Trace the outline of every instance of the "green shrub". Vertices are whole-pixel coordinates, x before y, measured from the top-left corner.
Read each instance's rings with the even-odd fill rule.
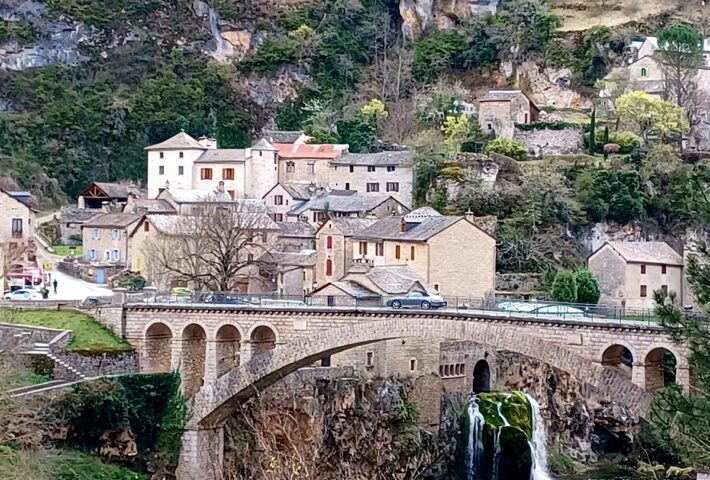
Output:
[[[608,143],[616,144],[619,145],[621,154],[629,154],[640,145],[641,141],[640,137],[632,132],[623,131],[621,132],[614,132],[610,134],[609,141]]]
[[[497,153],[504,155],[519,161],[523,161],[527,159],[528,150],[525,145],[517,141],[501,138],[496,138],[488,143],[484,150],[486,154]]]
[[[573,303],[576,302],[578,290],[575,274],[568,270],[559,270],[554,278],[551,290],[551,295],[553,299],[559,302]]]
[[[545,129],[552,130],[559,130],[575,128],[576,129],[581,129],[582,125],[578,123],[574,123],[562,121],[537,121],[524,124],[516,124],[515,127],[520,130],[524,131],[541,130]]]
[[[418,80],[425,82],[430,82],[436,79],[440,73],[459,65],[461,60],[461,55],[466,51],[467,47],[464,37],[455,30],[433,30],[417,41],[414,46],[414,52],[413,73]]]
[[[274,72],[280,66],[286,63],[293,62],[297,57],[298,42],[288,37],[279,37],[281,38],[268,37],[260,48],[256,52],[241,63],[242,67],[245,71],[261,74],[266,74]]]
[[[601,292],[596,278],[589,269],[580,269],[575,274],[575,278],[577,286],[577,303],[592,304],[597,304],[599,300]]]
[[[342,144],[349,144],[349,151],[353,153],[369,153],[377,138],[377,127],[375,119],[358,115],[353,118],[340,120],[336,123],[338,135]]]
[[[147,283],[146,279],[139,275],[132,275],[122,279],[118,283],[119,288],[125,288],[131,291],[140,291],[144,289]]]

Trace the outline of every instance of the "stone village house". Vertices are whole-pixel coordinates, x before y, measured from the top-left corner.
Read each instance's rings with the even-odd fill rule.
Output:
[[[540,111],[534,102],[523,92],[519,90],[492,90],[479,100],[479,123],[484,134],[493,134],[498,137],[509,139],[513,139],[515,131],[515,124],[522,124],[537,121]]]
[[[130,265],[131,258],[129,233],[131,233],[136,225],[141,219],[140,215],[121,213],[108,213],[97,215],[82,225],[82,238],[84,259],[89,262],[97,263]]]
[[[390,195],[362,195],[353,191],[331,191],[314,197],[310,200],[300,204],[287,213],[287,220],[292,222],[302,220],[307,221],[316,226],[330,217],[364,217],[368,216],[376,218],[407,213],[410,210]]]
[[[35,247],[34,243],[35,223],[35,211],[31,204],[29,193],[21,192],[11,192],[0,189],[0,210],[2,214],[0,222],[0,287],[4,284],[3,272],[10,269],[15,265],[29,266],[34,260]]]
[[[443,216],[426,207],[401,216],[386,217],[376,221],[359,219],[344,223],[344,219],[332,219],[324,223],[316,234],[317,255],[316,280],[318,287],[339,280],[349,272],[353,263],[363,263],[373,266],[407,266],[435,290],[446,296],[459,296],[483,300],[494,296],[495,283],[496,239],[464,217]]]
[[[679,300],[683,298],[683,258],[665,242],[607,242],[588,258],[588,268],[597,278],[601,292],[600,304],[617,306],[623,308],[651,310],[655,308],[653,293],[656,289],[668,292],[676,292]]]

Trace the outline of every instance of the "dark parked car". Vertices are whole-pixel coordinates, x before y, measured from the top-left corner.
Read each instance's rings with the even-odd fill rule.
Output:
[[[253,305],[253,304],[241,299],[237,295],[233,295],[222,293],[203,293],[197,298],[200,303],[222,304],[239,305]]]
[[[420,308],[425,309],[446,307],[447,303],[444,298],[437,294],[433,294],[426,292],[413,291],[403,296],[401,296],[390,298],[387,302],[387,306],[397,309],[402,308]]]

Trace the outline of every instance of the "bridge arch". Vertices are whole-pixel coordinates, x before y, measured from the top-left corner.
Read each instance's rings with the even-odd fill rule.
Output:
[[[241,330],[237,325],[226,323],[217,327],[215,334],[215,351],[217,364],[216,367],[216,375],[219,377],[233,368],[239,366],[240,362],[240,355],[241,343],[243,338]]]
[[[182,375],[182,381],[184,393],[188,396],[195,394],[202,386],[205,373],[205,369],[207,346],[207,331],[204,326],[198,323],[190,323],[183,329],[181,337],[182,343],[181,347],[180,368]]]
[[[386,340],[409,337],[464,340],[492,346],[499,350],[513,351],[531,357],[567,372],[584,381],[590,386],[625,404],[637,414],[644,413],[650,401],[650,395],[622,375],[599,364],[586,359],[560,345],[542,340],[538,337],[518,332],[501,323],[451,318],[444,320],[421,316],[393,317],[378,321],[354,323],[343,327],[322,331],[308,337],[302,338],[253,358],[239,367],[231,370],[216,381],[206,385],[196,396],[194,414],[190,424],[193,428],[208,428],[222,423],[234,410],[236,405],[294,371],[321,358],[356,347]]]
[[[254,324],[250,330],[248,339],[251,347],[251,356],[254,357],[275,349],[278,342],[278,331],[275,327],[264,323]]]
[[[644,353],[643,362],[645,370],[645,385],[647,391],[654,392],[661,390],[670,384],[676,383],[681,358],[673,349],[666,345],[653,345]]]
[[[491,371],[490,366],[487,360],[481,359],[475,364],[473,372],[473,393],[488,392],[491,390]]]
[[[633,378],[633,366],[637,359],[632,350],[629,346],[622,342],[616,342],[605,345],[600,351],[598,358],[602,359],[600,364],[617,372],[629,379]]]
[[[140,360],[142,362],[141,369],[147,373],[166,373],[171,371],[171,358],[173,345],[174,333],[168,324],[158,321],[147,324],[143,334],[143,345],[142,354]]]

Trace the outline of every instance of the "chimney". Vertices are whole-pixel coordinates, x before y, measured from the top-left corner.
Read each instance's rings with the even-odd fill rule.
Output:
[[[469,221],[473,223],[475,223],[474,220],[475,219],[474,215],[472,211],[468,210],[465,214],[465,218]]]
[[[111,207],[109,203],[110,202],[104,201],[103,200],[101,208],[102,212],[106,213],[110,213],[111,211]]]
[[[405,220],[404,217],[401,217],[400,220],[400,231],[403,232],[407,232],[407,225]]]
[[[204,147],[208,148],[209,149],[217,149],[217,143],[216,139],[203,136],[199,138],[198,143]]]

